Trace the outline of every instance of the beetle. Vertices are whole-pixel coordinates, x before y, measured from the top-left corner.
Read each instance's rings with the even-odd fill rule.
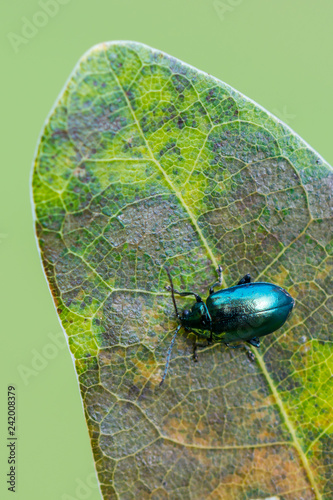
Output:
[[[179,324],[175,331],[168,350],[165,369],[160,385],[164,382],[168,369],[172,348],[179,330],[184,327],[186,331],[192,331],[195,335],[206,339],[209,344],[213,342],[225,343],[227,347],[242,347],[242,345],[232,346],[228,344],[238,341],[244,341],[258,349],[260,345],[260,338],[277,330],[285,323],[296,302],[286,290],[276,285],[265,282],[252,282],[250,274],[246,274],[236,285],[215,292],[214,288],[222,285],[222,268],[220,265],[217,270],[219,280],[210,287],[208,296],[205,302],[199,295],[193,292],[182,292],[175,290],[169,269],[165,268],[171,284],[165,288],[170,291],[174,307]],[[175,294],[182,296],[194,296],[196,300],[190,310],[186,309],[179,315],[175,298]],[[194,356],[196,360],[196,343],[194,349]]]

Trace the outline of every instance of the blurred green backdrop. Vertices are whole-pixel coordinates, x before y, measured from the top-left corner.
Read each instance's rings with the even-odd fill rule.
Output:
[[[35,241],[30,202],[30,170],[39,134],[45,119],[78,59],[94,44],[109,40],[135,40],[162,50],[219,78],[253,99],[287,123],[327,160],[333,162],[331,117],[333,113],[332,25],[333,3],[329,0],[279,0],[166,0],[17,0],[2,4],[0,17],[2,79],[1,131],[3,159],[1,168],[0,271],[1,336],[0,395],[0,498],[12,498],[12,493],[7,491],[6,476],[8,471],[6,441],[7,436],[6,411],[8,383],[16,386],[18,419],[17,470],[17,500],[99,500],[100,496],[95,477],[91,450],[71,357],[64,340],[41,267]]]

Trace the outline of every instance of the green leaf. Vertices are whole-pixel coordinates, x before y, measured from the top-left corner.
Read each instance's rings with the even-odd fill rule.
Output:
[[[276,496],[280,499],[332,499],[332,399],[332,252],[332,169],[322,158],[284,124],[229,86],[167,55],[137,43],[119,42],[95,46],[81,59],[50,116],[41,137],[33,175],[36,228],[44,267],[59,315],[75,360],[94,456],[104,499],[254,499]],[[171,336],[177,324],[170,296],[166,291],[167,277],[163,266],[169,265],[176,287],[206,295],[208,286],[216,279],[216,265],[223,265],[225,286],[232,286],[248,271],[256,281],[268,281],[285,287],[297,301],[293,316],[280,331],[265,337],[253,363],[242,353],[216,344],[199,352],[199,363],[192,362],[193,335],[181,333],[176,343],[165,384],[159,388]],[[179,299],[180,308],[190,301]]]

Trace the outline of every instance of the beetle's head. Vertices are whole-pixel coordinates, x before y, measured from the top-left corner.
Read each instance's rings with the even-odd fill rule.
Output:
[[[202,321],[205,314],[205,307],[203,301],[197,302],[189,309],[185,309],[182,313],[179,319],[182,325],[186,328],[191,328],[198,327],[198,325],[202,325]]]
[[[165,287],[171,291],[171,295],[176,315],[180,322],[182,326],[189,329],[194,328],[202,328],[206,325],[207,319],[207,310],[205,305],[200,296],[193,292],[179,292],[176,290],[174,290],[173,283],[169,270],[165,267],[170,282],[170,286]],[[187,296],[192,295],[196,298],[196,302],[194,304],[190,309],[186,309],[180,314],[179,314],[174,294],[176,293],[182,296]]]
[[[181,319],[182,320],[186,321],[185,320],[190,316],[191,312],[190,310],[186,309],[182,312]]]
[[[192,314],[192,309],[184,309],[179,319],[181,323],[185,328],[190,326],[193,313]]]

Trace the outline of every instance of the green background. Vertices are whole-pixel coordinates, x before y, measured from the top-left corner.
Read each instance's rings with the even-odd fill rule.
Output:
[[[93,460],[72,360],[65,343],[39,260],[34,234],[30,201],[30,171],[38,138],[45,119],[78,59],[93,45],[106,40],[135,40],[164,51],[221,79],[257,102],[286,122],[328,161],[333,164],[331,116],[333,112],[332,26],[333,4],[330,0],[229,0],[217,2],[209,0],[49,0],[49,10],[53,6],[52,14],[41,16],[43,0],[17,0],[1,7],[0,17],[1,35],[1,136],[2,140],[0,246],[1,361],[0,434],[0,497],[27,500],[96,500],[100,498],[94,473]],[[6,476],[8,472],[6,442],[7,434],[6,415],[7,387],[10,383],[16,386],[18,419],[17,470],[17,492],[15,497],[7,491]],[[27,20],[41,25],[33,31],[30,25],[30,37],[13,44],[14,34],[22,37]],[[220,3],[219,15],[214,5]]]

